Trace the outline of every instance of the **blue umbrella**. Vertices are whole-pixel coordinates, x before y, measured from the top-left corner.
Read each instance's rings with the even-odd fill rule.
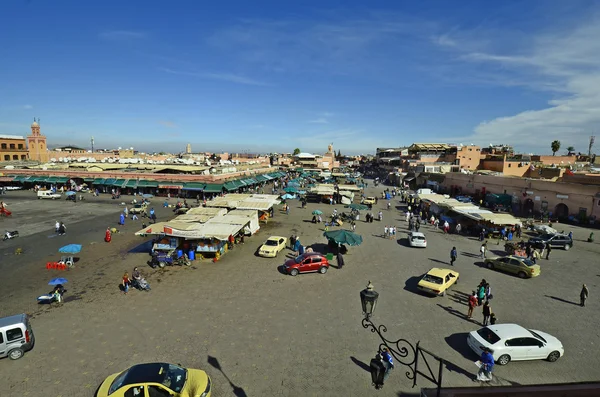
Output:
[[[296,197],[293,195],[289,194],[285,194],[280,197],[285,200],[289,199],[293,199]]]
[[[68,280],[64,278],[54,278],[47,284],[50,285],[55,285],[64,284],[68,282]]]
[[[74,191],[67,191],[66,194],[68,196],[76,195],[76,192]]]
[[[152,198],[155,197],[151,194],[143,194],[142,197],[145,198]]]
[[[64,246],[59,249],[59,253],[72,254],[76,254],[80,252],[82,247],[82,245],[78,244],[71,244]]]

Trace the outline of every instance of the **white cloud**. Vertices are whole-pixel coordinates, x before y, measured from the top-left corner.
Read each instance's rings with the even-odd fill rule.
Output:
[[[541,92],[548,92],[549,99],[546,106],[540,109],[529,109],[513,115],[500,116],[492,120],[483,122],[476,126],[471,139],[481,144],[496,143],[509,143],[521,147],[531,148],[549,154],[551,141],[558,139],[563,143],[563,147],[574,145],[577,151],[586,152],[589,138],[600,125],[600,38],[600,18],[593,17],[586,20],[581,18],[576,25],[569,28],[554,29],[549,33],[534,34],[533,38],[521,37],[512,37],[511,42],[506,43],[500,32],[487,43],[486,48],[480,48],[476,51],[465,51],[460,42],[455,42],[453,46],[459,53],[460,60],[470,66],[494,69],[496,77],[492,84],[512,86],[519,85]],[[513,50],[507,51],[497,50],[494,43],[502,43]],[[447,46],[443,39],[438,45]]]
[[[27,104],[23,106],[24,111],[25,110],[29,110],[33,109],[33,106],[29,104]]]
[[[322,117],[319,117],[319,118],[307,121],[310,123],[319,124],[328,124],[329,122],[326,118]]]
[[[261,81],[252,79],[247,77],[229,73],[217,73],[195,72],[176,70],[168,68],[159,68],[160,71],[171,74],[178,75],[197,77],[205,79],[225,81],[227,82],[246,85],[265,86],[269,85],[268,83]]]
[[[136,40],[143,39],[147,37],[146,33],[140,31],[120,30],[110,30],[112,31],[107,31],[99,33],[99,38],[106,40],[123,41]]]
[[[164,120],[159,120],[158,123],[163,126],[169,128],[176,128],[178,127],[176,123],[172,121]]]

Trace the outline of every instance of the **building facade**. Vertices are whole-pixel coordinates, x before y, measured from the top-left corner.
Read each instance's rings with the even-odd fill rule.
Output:
[[[7,135],[0,135],[0,161],[19,161],[28,159],[28,153],[25,139],[23,136]]]
[[[31,134],[27,136],[27,141],[29,157],[30,160],[38,161],[44,163],[48,162],[49,158],[49,153],[48,153],[46,137],[40,133],[40,126],[38,122],[34,118],[34,121],[31,125]]]

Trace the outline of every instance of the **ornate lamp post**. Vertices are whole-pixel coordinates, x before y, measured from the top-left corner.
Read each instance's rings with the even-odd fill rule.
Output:
[[[360,296],[361,300],[363,314],[365,317],[365,319],[369,319],[373,313],[375,309],[379,295],[374,289],[373,285],[370,280],[366,288],[360,292]]]

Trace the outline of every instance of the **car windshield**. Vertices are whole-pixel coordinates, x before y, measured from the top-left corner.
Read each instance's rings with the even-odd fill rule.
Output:
[[[412,239],[414,240],[418,240],[422,241],[426,239],[422,236],[413,236]]]
[[[533,266],[536,264],[534,263],[529,259],[525,258],[524,259],[520,259],[519,261],[529,267]]]
[[[277,240],[267,240],[265,243],[265,245],[270,246],[277,246],[278,244]]]
[[[159,383],[167,387],[173,391],[179,393],[183,388],[187,379],[187,370],[176,365],[160,363],[138,365],[134,366],[118,375],[112,383],[109,389],[109,395],[113,393],[122,387],[129,384],[150,383]]]
[[[533,336],[542,341],[545,343],[547,343],[547,341],[541,336],[537,333],[531,330],[528,330]]]
[[[549,234],[545,234],[540,237],[543,240],[549,240],[555,235]]]
[[[300,263],[305,259],[303,255],[301,255],[297,256],[294,260],[295,262],[299,264]]]
[[[486,327],[478,330],[477,332],[484,340],[493,345],[493,344],[497,343],[500,339],[500,337],[490,329]]]
[[[441,285],[443,284],[443,279],[439,277],[427,274],[423,277],[423,281]]]

